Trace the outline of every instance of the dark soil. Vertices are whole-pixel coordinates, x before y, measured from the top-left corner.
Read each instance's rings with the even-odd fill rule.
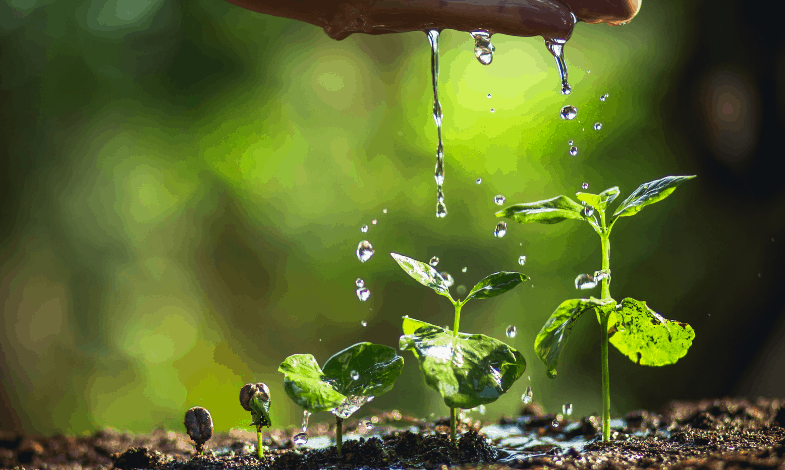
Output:
[[[574,423],[545,413],[536,405],[526,407],[519,416],[503,418],[497,425],[532,438],[533,445],[501,448],[494,446],[504,438],[489,439],[477,433],[484,423],[466,418],[459,427],[460,437],[456,447],[449,444],[447,419],[424,421],[402,416],[396,411],[374,415],[374,429],[367,429],[363,421],[344,421],[344,434],[365,434],[369,436],[343,442],[343,457],[338,457],[334,446],[321,449],[294,449],[291,439],[296,429],[276,430],[264,434],[265,445],[269,447],[262,462],[256,457],[255,433],[234,430],[213,436],[204,455],[196,457],[193,445],[185,434],[160,430],[146,435],[134,435],[104,429],[88,437],[32,437],[0,433],[0,465],[4,468],[90,469],[97,468],[181,470],[244,468],[282,470],[337,468],[442,468],[446,466],[495,469],[508,468],[581,469],[603,470],[649,468],[696,469],[785,469],[785,401],[762,399],[752,402],[745,399],[723,399],[698,402],[673,402],[659,413],[641,411],[629,413],[625,418],[623,428],[613,430],[611,442],[605,444],[599,441],[599,419],[592,415]],[[334,436],[334,426],[319,424],[308,430],[311,436]],[[542,444],[545,437],[558,444]],[[569,446],[577,442],[582,451]]]

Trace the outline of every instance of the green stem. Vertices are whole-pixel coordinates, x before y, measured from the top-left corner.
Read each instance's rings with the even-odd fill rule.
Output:
[[[257,430],[258,452],[258,456],[260,460],[263,459],[263,445],[262,436],[261,425],[257,426]]]
[[[603,442],[608,442],[610,437],[610,394],[609,375],[608,352],[608,340],[609,342],[608,329],[609,313],[601,312],[601,327],[602,331],[601,348],[602,376],[602,388],[603,410],[602,424]],[[609,270],[609,255],[610,251],[609,234],[610,233],[606,226],[605,216],[604,212],[600,212],[602,231],[601,235],[602,257],[602,270],[608,274]],[[601,297],[603,301],[611,298],[609,288],[610,276],[606,273],[606,277],[602,280],[601,289]]]
[[[454,323],[453,336],[456,337],[458,336],[460,320],[460,314],[463,303],[459,302],[454,302],[455,312],[454,319]],[[454,444],[456,441],[456,415],[455,408],[450,408],[450,432],[451,442]]]
[[[454,445],[456,442],[456,409],[454,408],[450,408],[451,415],[450,430],[450,435],[451,441]]]
[[[337,416],[336,417],[336,441],[337,453],[338,457],[341,457],[342,441],[342,425],[343,419]]]

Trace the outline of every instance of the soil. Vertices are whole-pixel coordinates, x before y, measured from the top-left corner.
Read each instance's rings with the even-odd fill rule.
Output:
[[[728,398],[697,402],[672,402],[659,413],[636,411],[615,422],[611,442],[603,444],[599,438],[600,421],[595,415],[572,421],[561,416],[545,414],[538,405],[527,405],[518,416],[503,418],[493,426],[465,416],[460,422],[458,446],[449,445],[447,418],[428,421],[403,416],[396,411],[373,415],[371,429],[367,420],[344,420],[344,435],[360,434],[359,439],[344,440],[342,457],[338,457],[334,446],[319,448],[294,448],[291,438],[298,430],[294,428],[264,432],[264,441],[268,449],[262,462],[256,457],[255,433],[238,430],[217,434],[208,442],[204,455],[195,455],[194,446],[185,433],[160,430],[144,435],[134,435],[107,429],[85,437],[62,436],[36,437],[0,433],[0,466],[4,468],[91,469],[99,468],[180,470],[245,469],[291,470],[333,468],[441,468],[450,467],[494,469],[517,468],[612,470],[667,467],[673,469],[770,469],[785,470],[785,400],[759,399],[755,401]],[[308,429],[311,436],[334,436],[334,426],[322,423]],[[510,445],[516,438],[519,445]]]

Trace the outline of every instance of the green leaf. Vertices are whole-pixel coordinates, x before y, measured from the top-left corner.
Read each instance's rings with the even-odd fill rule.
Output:
[[[391,253],[391,255],[403,270],[413,278],[422,284],[432,289],[438,293],[449,297],[449,287],[447,283],[442,277],[434,268],[427,264],[399,254]]]
[[[604,204],[603,210],[617,198],[620,193],[619,187],[612,187],[600,193],[600,196]]]
[[[506,208],[496,213],[496,217],[505,217],[510,218],[520,223],[531,223],[535,222],[539,223],[550,224],[557,223],[567,219],[583,220],[582,210],[582,206],[566,196],[562,195],[551,199],[531,203],[517,204]]]
[[[576,196],[579,201],[583,202],[592,207],[597,211],[604,212],[607,207],[618,195],[620,191],[618,187],[615,187],[607,189],[598,195],[595,194],[578,192]]]
[[[555,310],[536,337],[534,346],[537,356],[545,363],[549,377],[555,377],[559,358],[566,344],[576,320],[587,311],[596,310],[602,310],[607,311],[615,305],[615,301],[609,299],[604,301],[596,298],[588,299],[573,299],[565,301]]]
[[[526,367],[525,359],[518,351],[498,340],[479,334],[472,335],[460,333],[456,336],[440,327],[404,317],[404,332],[409,334],[401,339],[406,349],[411,349],[419,359],[420,369],[430,387],[439,392],[448,407],[466,409],[493,402],[506,392],[523,373]],[[413,331],[412,327],[423,325]]]
[[[480,299],[484,299],[496,296],[504,293],[512,289],[523,281],[527,280],[529,276],[516,272],[499,272],[487,276],[474,286],[464,301],[464,303],[472,298]]]
[[[309,354],[298,354],[287,357],[277,370],[285,375],[284,388],[288,396],[301,407],[312,413],[334,409],[344,401],[345,396],[337,391],[333,384],[327,381],[321,369],[313,356]]]
[[[630,216],[634,215],[647,205],[653,204],[665,198],[671,194],[679,184],[690,179],[695,178],[695,174],[690,176],[667,176],[661,179],[642,184],[621,203],[613,215],[614,219],[623,216]]]
[[[614,321],[609,324],[610,343],[614,345],[620,352],[639,365],[661,366],[675,363],[686,354],[696,334],[689,324],[665,319],[647,306],[646,302],[638,301],[627,297],[615,309]]]
[[[279,367],[279,371],[285,374],[284,388],[288,396],[296,403],[310,412],[333,411],[345,418],[371,399],[388,391],[392,388],[403,367],[403,358],[397,355],[394,349],[386,346],[369,343],[358,343],[336,354],[327,361],[322,369],[311,354],[299,354],[288,357]]]
[[[263,400],[261,393],[254,394],[249,403],[251,409],[252,421],[251,426],[260,426],[271,427],[271,420],[269,414],[270,400]]]

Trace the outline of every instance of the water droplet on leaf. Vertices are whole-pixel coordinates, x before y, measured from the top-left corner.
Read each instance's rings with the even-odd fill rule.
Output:
[[[371,420],[367,420],[365,423],[366,430],[367,429],[373,429],[374,425]]]
[[[494,113],[495,111],[494,107],[493,109],[492,107],[490,110],[491,113]]]
[[[593,207],[586,205],[584,208],[584,214],[586,217],[590,217],[593,215],[594,211]]]
[[[506,330],[506,333],[507,337],[512,338],[514,338],[517,334],[517,328],[513,325],[509,325]]]
[[[499,222],[496,227],[494,231],[494,235],[499,238],[503,237],[506,235],[507,231],[507,226],[506,222]]]
[[[578,110],[576,107],[567,105],[563,107],[560,112],[560,117],[565,120],[572,120],[577,116]]]
[[[374,249],[371,243],[366,240],[360,242],[356,251],[357,258],[362,262],[367,262],[374,254]]]
[[[591,275],[587,274],[579,274],[575,279],[575,285],[576,289],[583,290],[592,289],[596,287],[597,283]]]
[[[450,273],[444,271],[440,273],[440,274],[445,281],[445,283],[449,289],[454,283],[454,280]]]

